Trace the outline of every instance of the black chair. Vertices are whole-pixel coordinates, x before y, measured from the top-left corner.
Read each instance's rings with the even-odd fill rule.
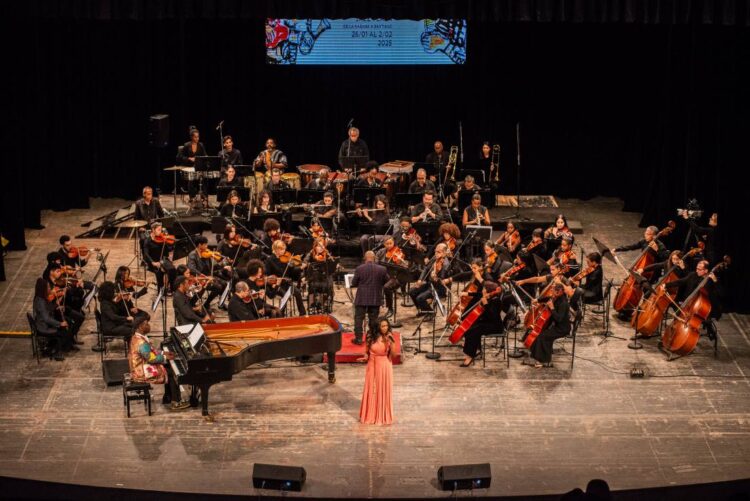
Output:
[[[130,402],[134,400],[136,401],[141,400],[144,402],[144,407],[147,411],[149,416],[152,416],[151,396],[150,392],[152,388],[149,382],[136,382],[131,380],[131,373],[124,373],[122,382],[123,394],[123,402],[127,412],[127,417],[131,418],[130,406]]]
[[[492,333],[486,333],[481,335],[482,353],[482,367],[485,368],[486,366],[487,355],[486,344],[487,339],[495,339],[495,348],[499,339],[502,342],[498,354],[502,352],[504,361],[506,362],[506,368],[509,368],[508,344],[507,331],[502,332]]]
[[[43,338],[59,344],[59,340],[57,334],[47,334],[39,333],[36,327],[34,316],[31,313],[27,312],[27,319],[30,327],[31,335],[32,354],[36,359],[39,364],[42,347],[40,345],[39,338]]]
[[[98,345],[101,349],[95,351],[100,351],[102,361],[103,360],[108,351],[108,343],[117,340],[124,340],[124,348],[126,352],[128,344],[126,338],[121,335],[109,334],[104,332],[102,328],[101,318],[101,314],[98,308],[95,311],[95,316],[98,339]]]

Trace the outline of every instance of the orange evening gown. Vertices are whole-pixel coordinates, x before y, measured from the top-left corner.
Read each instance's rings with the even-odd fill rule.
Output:
[[[360,411],[360,421],[365,424],[393,424],[393,407],[392,396],[393,374],[392,362],[387,355],[387,345],[381,338],[371,345],[369,358],[367,363],[364,387]]]

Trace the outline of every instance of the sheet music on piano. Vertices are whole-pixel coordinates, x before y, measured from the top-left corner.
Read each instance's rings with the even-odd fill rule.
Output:
[[[195,324],[188,324],[176,326],[175,329],[180,333],[184,334],[190,344],[189,348],[196,352],[199,350],[203,340],[205,340],[205,334],[200,322]]]

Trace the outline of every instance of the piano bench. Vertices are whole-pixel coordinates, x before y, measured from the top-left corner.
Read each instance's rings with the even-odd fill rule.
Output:
[[[147,411],[150,417],[152,413],[151,402],[151,396],[150,392],[152,388],[150,383],[144,382],[135,382],[130,379],[130,374],[125,374],[123,377],[123,403],[127,410],[127,417],[131,418],[130,406],[130,402],[134,400],[142,400],[144,403],[144,407]]]

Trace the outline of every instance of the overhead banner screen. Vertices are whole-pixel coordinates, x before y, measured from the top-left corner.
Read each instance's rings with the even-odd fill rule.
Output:
[[[267,19],[265,28],[266,40],[266,63],[277,65],[441,65],[464,64],[466,57],[466,21],[461,19],[386,20],[368,19]]]

